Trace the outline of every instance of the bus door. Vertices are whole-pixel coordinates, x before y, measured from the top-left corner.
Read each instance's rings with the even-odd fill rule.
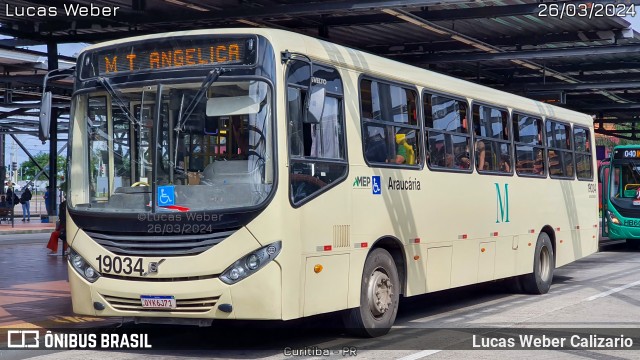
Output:
[[[605,225],[607,220],[606,216],[608,207],[608,202],[610,190],[609,187],[609,180],[610,164],[604,164],[600,167],[599,176],[599,180],[601,187],[600,195],[601,211],[602,224],[601,225],[602,233],[602,237],[608,236],[608,226]]]

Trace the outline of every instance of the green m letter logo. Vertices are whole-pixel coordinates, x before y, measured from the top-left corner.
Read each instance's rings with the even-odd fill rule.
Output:
[[[505,196],[503,204],[500,188],[498,183],[495,183],[496,191],[496,198],[497,202],[496,211],[496,223],[505,222],[509,222],[509,201],[508,188],[508,184],[504,184],[504,190]],[[506,220],[504,219],[506,214]]]

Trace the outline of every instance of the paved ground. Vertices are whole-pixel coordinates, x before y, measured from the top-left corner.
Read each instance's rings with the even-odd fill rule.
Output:
[[[70,300],[69,288],[67,280],[66,259],[61,256],[47,256],[49,251],[45,246],[49,238],[49,234],[25,234],[0,235],[0,328],[13,328],[17,327],[34,328],[85,326],[92,326],[101,319],[73,315]]]
[[[288,346],[297,349],[309,346],[328,348],[354,347],[358,349],[357,359],[399,359],[403,360],[432,359],[508,359],[534,356],[539,359],[578,358],[601,359],[640,359],[640,353],[629,351],[511,351],[477,350],[471,351],[431,350],[424,329],[501,327],[510,328],[561,328],[637,327],[640,316],[640,282],[637,274],[640,267],[640,251],[627,251],[623,244],[615,244],[598,253],[557,270],[551,292],[543,296],[513,294],[503,282],[478,285],[410,298],[402,302],[396,325],[388,335],[375,339],[356,339],[336,329],[337,319],[332,316],[321,316],[300,322],[276,323],[273,329],[265,323],[219,324],[211,328],[179,327],[159,327],[165,334],[163,343],[178,347],[186,343],[200,344],[205,343],[225,348],[241,343],[256,348],[267,345],[277,350],[207,351],[193,351],[173,350],[144,352],[134,351],[0,351],[0,360],[9,360],[35,357],[45,360],[103,359],[196,358],[281,359],[289,358],[283,349]],[[44,246],[47,240],[44,234],[14,236],[0,236],[0,328],[29,327],[96,327],[108,324],[99,319],[73,315],[70,306],[64,258],[47,256]],[[132,329],[145,329],[129,324]],[[345,358],[333,354],[332,358]]]
[[[38,220],[39,221],[22,222],[21,219],[16,218],[12,227],[10,222],[4,221],[0,224],[0,236],[6,235],[21,234],[39,234],[37,233],[49,234],[53,231],[55,227],[55,223],[42,223]]]

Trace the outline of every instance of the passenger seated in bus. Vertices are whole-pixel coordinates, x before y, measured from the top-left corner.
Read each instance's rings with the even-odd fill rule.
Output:
[[[368,127],[367,129],[369,136],[366,142],[366,146],[365,155],[366,159],[370,162],[385,162],[387,159],[387,148],[383,134],[385,129],[377,127]]]
[[[481,140],[477,140],[475,144],[476,160],[476,165],[478,170],[482,170],[486,169],[488,164],[485,160],[486,155],[485,146],[484,142]]]
[[[487,169],[489,164],[485,160],[486,155],[485,152],[485,143],[481,140],[477,140],[475,144],[477,168],[478,170],[482,170]],[[469,149],[467,144],[465,151],[462,155],[459,155],[459,159],[458,164],[462,169],[466,169],[470,168],[471,163]]]
[[[511,172],[510,167],[510,159],[508,155],[504,155],[504,153],[501,157],[500,164],[500,171],[505,172]]]
[[[415,141],[415,131],[412,131],[406,134],[396,134],[396,140],[397,146],[395,162],[397,164],[407,164],[411,165],[415,164],[415,152],[412,145],[409,144],[410,141]]]

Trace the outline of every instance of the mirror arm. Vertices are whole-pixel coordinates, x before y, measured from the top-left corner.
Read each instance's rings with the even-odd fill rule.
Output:
[[[301,60],[298,58],[302,58],[305,60],[302,60],[308,63],[310,67],[310,74],[308,87],[307,91],[310,95],[313,82],[312,83],[313,75],[313,62],[310,57],[306,55],[301,53],[291,52],[289,50],[281,51],[281,60],[284,64],[292,60]],[[309,95],[305,102],[305,108],[308,109],[309,107]]]
[[[53,94],[51,93],[46,104],[48,108],[43,109],[44,101],[47,91],[47,85],[50,80],[64,78],[74,76],[75,72],[75,67],[71,67],[66,69],[55,69],[47,72],[43,79],[40,114],[39,118],[40,126],[39,137],[43,144],[49,137],[51,117],[51,113],[50,115],[53,99]],[[45,131],[43,121],[46,121],[46,133]]]

